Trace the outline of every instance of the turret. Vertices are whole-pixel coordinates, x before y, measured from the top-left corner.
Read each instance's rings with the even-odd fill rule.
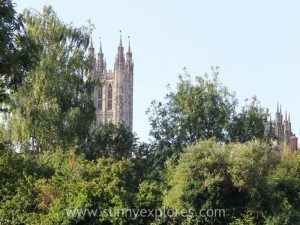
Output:
[[[132,53],[131,50],[130,45],[130,41],[129,39],[128,49],[126,53],[126,61],[125,65],[126,63],[126,69],[130,72],[128,73],[132,73],[133,69]],[[129,36],[128,38],[130,38]]]
[[[102,51],[102,46],[101,37],[100,39],[100,46],[98,55],[97,60],[97,70],[101,73],[103,72],[104,68],[104,55]]]
[[[291,128],[291,124],[290,113],[289,113],[288,117],[288,121],[290,132],[292,129]]]
[[[88,80],[92,80],[95,79],[95,65],[94,50],[92,38],[91,37],[88,49],[88,56],[90,61],[89,61],[90,63],[89,68],[87,74],[87,78]]]
[[[282,108],[280,104],[280,114],[282,114]]]
[[[284,128],[284,135],[285,139],[289,145],[290,138],[292,135],[291,129],[289,128],[291,127],[287,118],[287,112],[285,112]]]
[[[126,55],[126,59],[129,60],[130,59],[131,61],[132,57],[132,54],[130,44],[130,39],[129,39],[128,48]],[[127,37],[129,38],[130,38],[131,37]]]
[[[289,125],[287,117],[287,111],[285,111],[285,115],[284,126],[285,131],[288,130],[289,130]]]
[[[279,108],[279,106],[278,102],[277,104],[276,120],[276,135],[278,136],[279,140],[284,138],[283,135],[283,125],[281,109],[281,104]]]
[[[287,122],[287,111],[285,111],[285,122]]]
[[[88,56],[93,57],[94,57],[94,50],[92,38],[91,37],[88,49]]]
[[[119,68],[124,68],[124,49],[122,45],[122,35],[120,35],[120,41],[119,45],[118,50],[115,61],[115,70]],[[121,31],[120,32],[121,34]]]

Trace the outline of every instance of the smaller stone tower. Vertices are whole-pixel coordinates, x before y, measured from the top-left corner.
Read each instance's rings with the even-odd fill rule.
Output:
[[[290,113],[287,117],[287,112],[285,112],[285,118],[283,122],[283,118],[281,106],[280,104],[280,108],[278,104],[277,103],[276,121],[276,134],[278,138],[278,142],[281,147],[284,142],[286,142],[288,146],[290,143],[291,137],[294,137],[293,139],[293,143],[295,139],[296,138],[294,134],[293,135],[291,124]],[[293,145],[294,147],[294,144]]]

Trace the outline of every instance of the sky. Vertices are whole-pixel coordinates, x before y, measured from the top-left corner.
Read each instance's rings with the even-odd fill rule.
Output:
[[[274,120],[277,102],[281,103],[283,112],[288,111],[291,117],[293,131],[299,138],[300,134],[300,6],[299,0],[288,0],[284,1],[274,0],[253,0],[249,1],[231,0],[150,0],[130,0],[124,1],[118,0],[71,0],[60,1],[56,0],[15,0],[17,11],[21,13],[25,8],[31,8],[41,12],[44,5],[51,5],[57,13],[59,18],[67,23],[71,22],[76,26],[88,25],[88,19],[96,26],[92,34],[95,51],[98,52],[101,35],[103,53],[107,61],[108,69],[112,69],[120,37],[119,31],[122,30],[123,46],[127,49],[129,35],[134,63],[134,93],[133,130],[142,141],[148,141],[150,126],[145,112],[150,105],[152,100],[163,100],[168,91],[166,87],[169,83],[174,91],[179,74],[183,74],[184,66],[192,77],[199,76],[209,73],[211,66],[219,66],[219,79],[231,92],[235,91],[240,105],[244,105],[244,100],[256,95],[260,101],[262,106],[270,109]]]

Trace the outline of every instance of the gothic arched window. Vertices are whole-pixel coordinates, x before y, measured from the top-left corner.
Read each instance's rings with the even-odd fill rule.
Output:
[[[112,110],[112,87],[110,83],[108,90],[108,110]]]
[[[102,110],[102,87],[99,87],[98,92],[98,97],[97,108],[98,110]]]

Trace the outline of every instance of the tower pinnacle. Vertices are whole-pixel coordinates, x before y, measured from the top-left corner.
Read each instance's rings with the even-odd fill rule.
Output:
[[[92,37],[91,37],[89,45],[89,48],[93,48],[93,44]]]
[[[122,47],[122,31],[120,29],[120,40],[119,47]]]
[[[94,50],[92,38],[91,36],[88,49],[88,54],[90,57],[94,57]]]
[[[282,114],[282,108],[280,104],[280,114]]]
[[[285,121],[287,121],[287,111],[285,111]]]
[[[101,37],[99,37],[100,41],[100,44],[99,53],[102,53],[102,44]]]
[[[131,53],[130,42],[130,36],[128,36],[129,41],[128,48],[128,53]]]

